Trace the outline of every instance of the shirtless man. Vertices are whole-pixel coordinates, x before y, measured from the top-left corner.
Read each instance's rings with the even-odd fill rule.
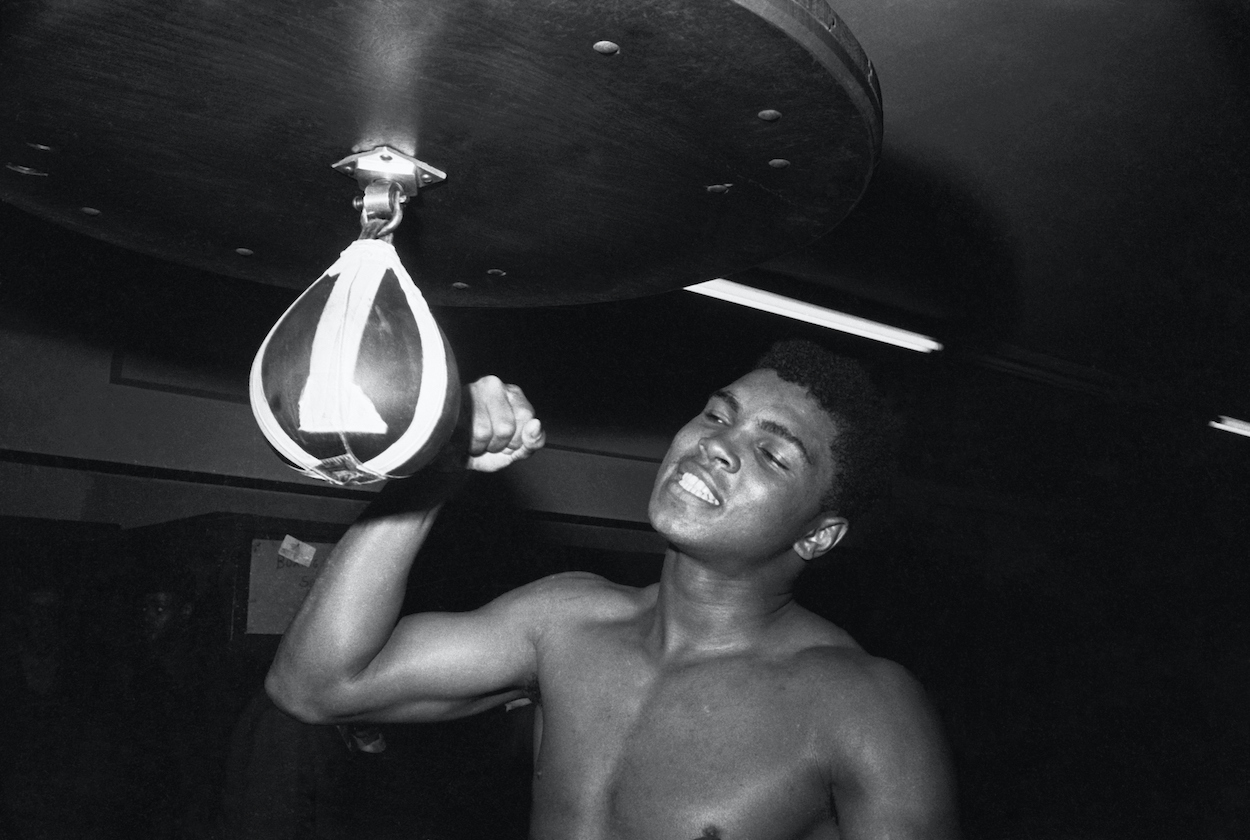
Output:
[[[703,412],[680,429],[662,463],[649,504],[650,521],[669,543],[659,583],[636,590],[584,573],[558,574],[521,587],[470,613],[398,616],[408,570],[455,479],[434,469],[390,486],[341,541],[283,640],[266,685],[278,704],[304,721],[320,723],[441,721],[468,715],[526,696],[538,697],[531,836],[536,840],[824,840],[828,838],[955,838],[957,831],[949,766],[939,727],[918,685],[900,666],[865,653],[844,631],[795,604],[791,588],[805,564],[832,548],[846,532],[858,481],[872,478],[873,423],[882,422],[862,372],[811,346],[776,349],[754,370],[712,396]],[[542,447],[545,434],[520,390],[491,378],[472,384],[470,469],[493,471]],[[832,400],[833,414],[813,394]]]

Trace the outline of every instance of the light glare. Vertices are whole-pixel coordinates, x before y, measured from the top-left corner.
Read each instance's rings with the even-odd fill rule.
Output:
[[[717,279],[686,287],[688,291],[767,312],[921,352],[932,352],[942,349],[942,344],[927,336],[792,299],[723,279]]]
[[[1245,421],[1226,416],[1220,416],[1215,420],[1210,421],[1208,425],[1213,428],[1245,436],[1250,437],[1250,422]]]

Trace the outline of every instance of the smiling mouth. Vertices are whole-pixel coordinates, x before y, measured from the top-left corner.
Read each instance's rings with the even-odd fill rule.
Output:
[[[707,485],[699,478],[689,473],[683,472],[677,484],[684,490],[702,500],[715,506],[719,506],[720,502],[711,491]]]

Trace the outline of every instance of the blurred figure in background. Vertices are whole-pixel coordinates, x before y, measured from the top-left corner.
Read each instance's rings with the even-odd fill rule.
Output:
[[[121,718],[129,793],[118,836],[157,838],[203,838],[215,835],[225,747],[232,711],[222,652],[207,629],[197,622],[198,596],[194,576],[174,563],[159,563],[148,569],[136,589],[139,638],[130,662],[122,667]]]

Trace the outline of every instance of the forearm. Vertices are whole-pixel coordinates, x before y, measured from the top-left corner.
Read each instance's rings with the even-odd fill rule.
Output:
[[[461,478],[433,470],[387,486],[338,543],[283,638],[265,685],[277,704],[296,717],[322,721],[353,710],[362,699],[354,694],[356,680],[388,642],[402,606],[408,573],[443,504]]]

